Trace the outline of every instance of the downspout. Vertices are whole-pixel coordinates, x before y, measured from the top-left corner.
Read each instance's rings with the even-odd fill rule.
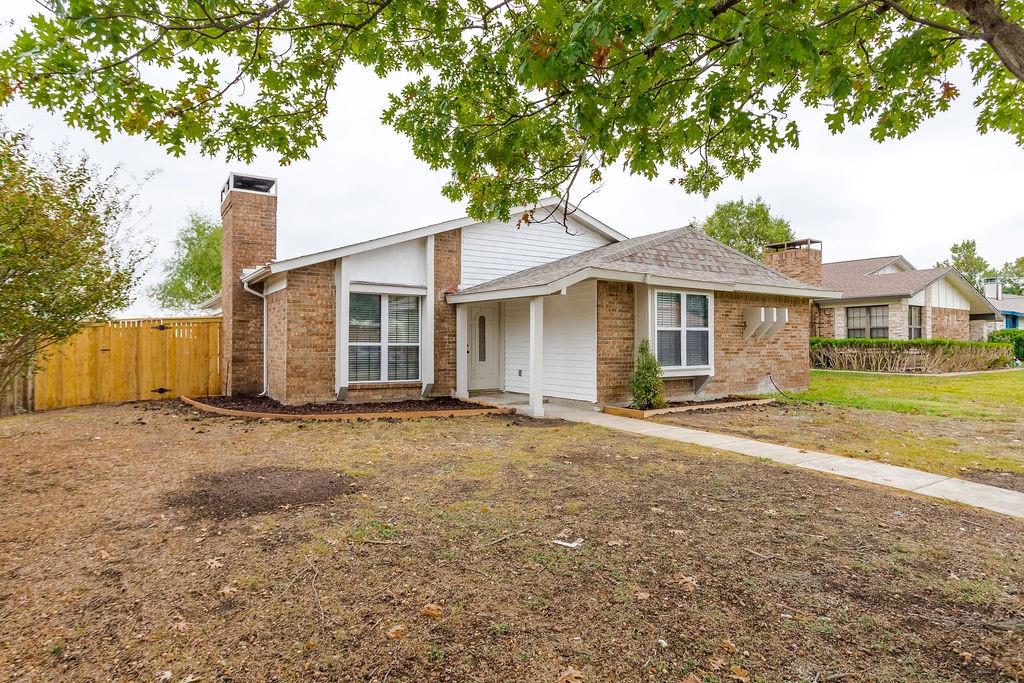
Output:
[[[268,392],[268,341],[269,337],[268,326],[268,296],[252,289],[247,282],[243,281],[243,289],[248,292],[262,299],[263,305],[263,327],[262,351],[263,373],[263,390],[259,396],[266,396]]]

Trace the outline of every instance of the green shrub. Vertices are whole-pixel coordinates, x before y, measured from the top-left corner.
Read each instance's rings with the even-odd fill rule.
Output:
[[[1013,350],[1009,343],[979,342],[970,342],[942,339],[893,340],[887,339],[836,339],[815,337],[810,340],[811,362],[814,367],[843,370],[860,370],[886,372],[911,372],[940,373],[974,371],[1007,367],[1013,364]]]
[[[1012,344],[1014,350],[1014,354],[1017,359],[1024,360],[1024,329],[1004,329],[995,331],[989,334],[988,341],[991,342],[1008,343]]]
[[[634,372],[630,381],[630,388],[633,399],[632,407],[639,410],[647,410],[665,407],[667,403],[664,397],[664,385],[661,367],[657,359],[652,353],[647,339],[643,339],[640,345]]]

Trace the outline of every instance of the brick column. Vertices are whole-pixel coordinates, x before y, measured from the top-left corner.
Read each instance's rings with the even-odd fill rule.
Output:
[[[240,281],[243,269],[264,265],[276,258],[276,225],[277,197],[269,193],[237,189],[230,183],[221,204],[222,228],[222,278],[221,287],[223,318],[221,349],[222,384],[226,395],[255,395],[263,390],[263,300],[244,290]]]

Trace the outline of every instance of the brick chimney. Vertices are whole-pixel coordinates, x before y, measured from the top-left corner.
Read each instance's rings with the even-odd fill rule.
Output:
[[[803,239],[793,241],[766,245],[764,249],[764,264],[790,278],[815,286],[821,286],[823,282],[821,241],[812,239]]]
[[[228,395],[257,395],[263,390],[264,309],[262,298],[244,290],[240,279],[244,270],[262,266],[276,258],[277,183],[275,179],[235,173],[231,173],[221,192],[222,240],[221,258],[222,272],[221,288],[223,317],[221,344],[222,391]]]

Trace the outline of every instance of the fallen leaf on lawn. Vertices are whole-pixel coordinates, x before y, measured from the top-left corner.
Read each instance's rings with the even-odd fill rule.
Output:
[[[166,670],[159,673],[157,677],[158,681],[165,682],[171,680],[172,676],[172,671]]]
[[[707,666],[711,671],[719,671],[725,666],[726,662],[722,659],[718,657],[713,657],[708,661]]]
[[[721,643],[721,648],[725,651],[732,653],[736,653],[738,650],[737,646],[729,639],[724,639]]]
[[[557,683],[583,683],[584,680],[582,672],[578,671],[571,667],[562,672],[557,680]]]
[[[403,624],[397,624],[387,631],[387,638],[393,640],[401,638],[405,635],[407,631],[407,627]]]
[[[188,624],[184,621],[179,621],[172,624],[172,630],[179,633],[185,633],[188,629]]]
[[[702,679],[695,674],[691,672],[686,678],[682,679],[680,683],[703,683]]]
[[[730,673],[727,677],[740,683],[750,683],[750,675],[748,671],[737,665],[733,665],[730,669]]]
[[[616,539],[608,541],[607,545],[610,547],[617,547],[625,545],[624,541]]]
[[[442,615],[442,608],[436,604],[431,603],[424,606],[419,612],[420,616],[423,616],[434,619],[439,619]]]
[[[686,592],[691,592],[695,590],[697,586],[697,580],[693,577],[679,573],[674,575],[674,578],[677,584]]]
[[[220,594],[227,596],[229,596],[237,592],[239,590],[235,587],[230,585],[224,585],[219,591]]]
[[[657,507],[651,507],[650,510],[653,513],[658,514],[662,514],[665,512],[663,508]]]
[[[214,558],[209,558],[205,561],[208,568],[211,569],[215,569],[223,567],[223,563],[221,562],[219,556]]]
[[[183,678],[180,683],[196,683],[201,679],[194,675],[190,674]]]
[[[650,593],[644,592],[640,591],[642,592],[637,592],[635,595],[638,600],[647,600],[651,597]]]

